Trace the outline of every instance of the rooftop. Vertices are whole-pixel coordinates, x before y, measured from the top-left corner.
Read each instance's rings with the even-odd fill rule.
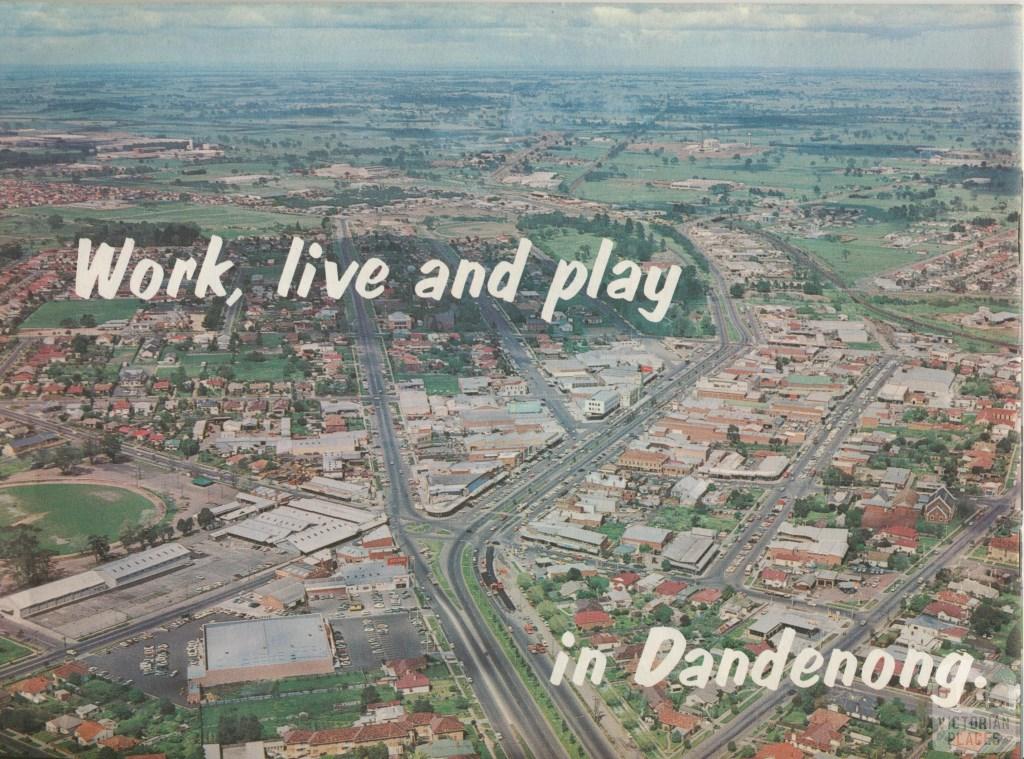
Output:
[[[224,669],[269,666],[328,658],[332,656],[331,645],[324,619],[319,613],[252,620],[234,621],[208,624],[205,628],[206,668],[208,672]]]

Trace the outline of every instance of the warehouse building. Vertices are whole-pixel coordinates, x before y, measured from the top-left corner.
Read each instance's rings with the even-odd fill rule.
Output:
[[[233,683],[276,679],[305,675],[329,674],[334,672],[334,645],[331,627],[319,613],[207,624],[204,629],[204,666],[190,673],[203,688]]]
[[[31,588],[0,598],[0,612],[19,618],[24,618],[60,607],[106,591],[140,582],[179,568],[191,562],[191,555],[185,547],[175,543],[171,543],[152,548],[100,566],[94,569]]]
[[[608,537],[600,533],[567,524],[541,521],[536,521],[528,524],[521,530],[521,534],[524,539],[540,542],[570,551],[582,551],[593,554],[605,553],[609,549],[610,543]]]
[[[716,542],[716,533],[711,530],[696,528],[687,532],[679,532],[675,537],[665,548],[662,554],[662,558],[667,560],[674,566],[684,571],[696,574],[703,572],[719,552],[719,548]]]

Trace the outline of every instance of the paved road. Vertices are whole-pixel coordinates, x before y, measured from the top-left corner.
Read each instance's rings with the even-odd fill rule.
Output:
[[[550,385],[547,382],[537,367],[536,362],[520,339],[504,311],[485,290],[476,301],[486,322],[498,336],[503,350],[510,358],[520,376],[524,377],[529,385],[533,396],[543,400],[556,419],[570,437],[577,437],[580,423],[566,406],[565,397]],[[433,241],[432,246],[438,254],[452,262],[458,258],[457,254],[447,245],[439,241]]]
[[[479,700],[492,726],[503,735],[502,745],[508,757],[565,757],[564,750],[511,664],[501,653],[498,643],[482,619],[465,611],[475,607],[465,587],[458,597],[459,609],[441,593],[433,593],[433,608],[467,673],[472,679]],[[389,485],[387,489],[387,506],[394,535],[412,562],[412,567],[421,587],[431,588],[430,569],[405,529],[406,521],[420,521],[408,491],[408,468],[398,439],[390,405],[386,398],[386,365],[381,344],[364,300],[353,295],[350,300],[354,314],[358,356],[373,404]],[[339,219],[336,223],[337,251],[342,269],[356,257],[346,221]],[[450,570],[450,581],[461,576],[461,570]]]
[[[704,354],[688,365],[680,365],[659,381],[643,404],[618,413],[605,424],[575,442],[558,447],[569,449],[553,461],[541,461],[530,466],[523,482],[511,479],[488,494],[486,507],[478,505],[446,521],[459,525],[445,555],[447,577],[461,603],[471,603],[459,563],[463,550],[481,551],[488,540],[503,538],[541,510],[548,507],[551,493],[567,486],[617,454],[620,446],[647,424],[681,393],[685,392],[701,377],[734,358],[746,348],[750,331],[736,312],[733,303],[719,295],[724,284],[718,277],[709,300],[720,328],[718,342],[707,347]],[[594,721],[588,709],[572,687],[551,685],[541,676],[542,684],[591,757],[617,757],[624,749],[618,744],[613,744]],[[532,667],[537,662],[525,651],[526,638],[518,635],[516,643]],[[739,343],[731,342],[725,323],[728,317],[741,338]]]
[[[712,564],[707,579],[713,582],[738,584],[743,581],[747,564],[762,555],[784,521],[788,519],[796,500],[804,495],[815,482],[814,472],[827,465],[858,421],[860,412],[874,397],[872,391],[879,377],[889,377],[898,364],[894,357],[886,357],[868,371],[857,389],[840,402],[829,416],[830,424],[821,428],[804,447],[802,452],[787,470],[782,481],[765,496],[760,510],[740,533],[730,548]],[[735,570],[727,570],[744,551],[748,558],[738,563]],[[776,514],[773,509],[780,498],[786,498],[786,505]],[[747,541],[761,532],[755,544],[747,551]],[[772,519],[771,525],[765,529],[760,523],[768,516]],[[841,422],[830,432],[827,428],[834,425],[837,418]]]

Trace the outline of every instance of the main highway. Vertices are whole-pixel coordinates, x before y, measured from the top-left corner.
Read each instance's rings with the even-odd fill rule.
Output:
[[[502,734],[502,745],[508,757],[563,757],[568,756],[512,665],[501,653],[500,646],[488,627],[478,615],[467,613],[474,605],[467,593],[457,596],[458,606],[442,593],[434,593],[432,606],[467,674],[471,678],[479,701],[492,726]],[[408,521],[419,521],[408,488],[408,467],[397,435],[386,383],[386,364],[376,327],[364,300],[353,295],[350,300],[357,340],[357,353],[375,413],[377,430],[388,480],[387,505],[393,534],[411,560],[414,573],[421,587],[431,588],[430,568],[404,529]],[[345,219],[337,219],[335,224],[337,253],[342,269],[357,257]],[[462,573],[457,567],[450,579],[454,581]]]

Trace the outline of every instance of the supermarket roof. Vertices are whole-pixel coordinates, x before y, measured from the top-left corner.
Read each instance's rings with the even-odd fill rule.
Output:
[[[321,659],[333,656],[324,618],[318,614],[275,617],[263,619],[212,623],[205,626],[206,672],[226,669],[269,666]]]

